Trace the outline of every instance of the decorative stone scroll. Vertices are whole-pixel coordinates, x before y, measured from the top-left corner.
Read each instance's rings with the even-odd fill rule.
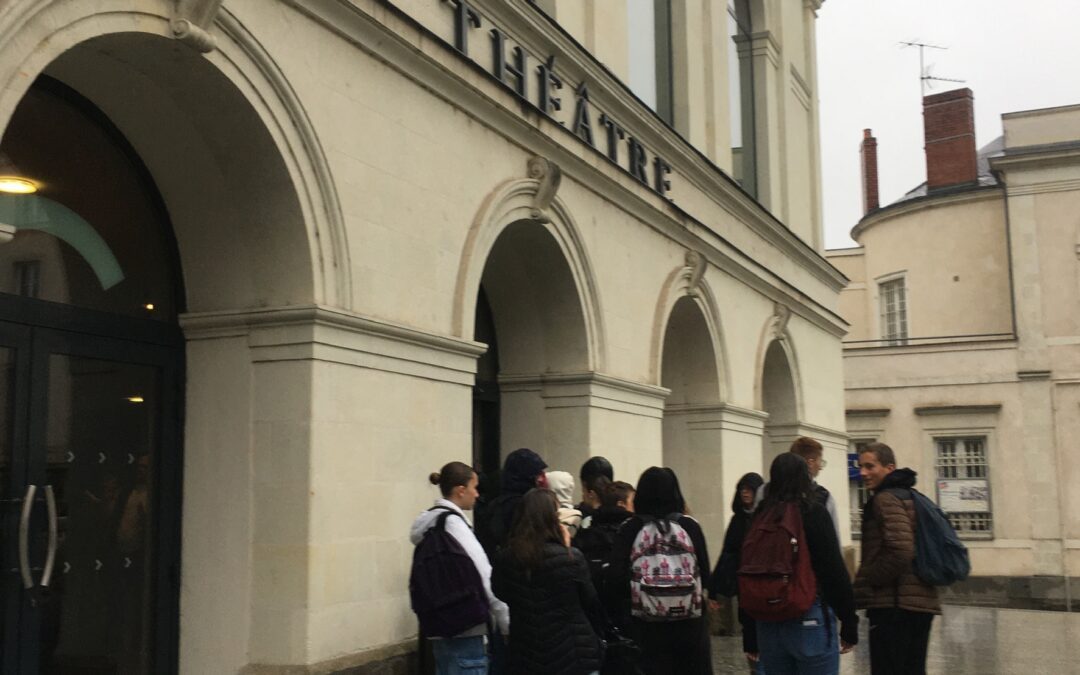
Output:
[[[176,0],[174,15],[169,24],[175,38],[194,49],[202,53],[212,52],[216,47],[216,41],[209,31],[214,22],[223,0]]]
[[[705,273],[707,265],[707,261],[699,252],[692,250],[688,250],[685,255],[684,262],[684,266],[681,273],[684,283],[685,291],[688,296],[696,297],[699,292],[699,287]]]
[[[786,330],[791,314],[791,309],[779,301],[774,304],[774,310],[770,332],[773,338],[778,340],[782,340],[786,339]]]
[[[548,211],[553,201],[561,182],[561,169],[557,164],[543,157],[535,156],[528,161],[528,177],[539,181],[539,185],[530,208],[532,217],[541,222],[546,223],[552,222]]]

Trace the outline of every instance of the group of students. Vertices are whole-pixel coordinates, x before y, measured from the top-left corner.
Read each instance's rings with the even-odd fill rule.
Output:
[[[923,673],[931,617],[940,611],[935,590],[912,575],[914,518],[898,489],[914,485],[914,471],[896,468],[890,448],[876,443],[860,456],[861,475],[875,495],[864,512],[862,564],[853,587],[840,550],[834,500],[814,479],[824,465],[821,444],[803,437],[771,464],[768,484],[755,473],[740,478],[721,554],[712,573],[704,533],[689,512],[674,470],[656,466],[644,471],[635,486],[615,480],[611,463],[593,456],[580,470],[583,502],[572,505],[573,477],[564,472],[546,472],[547,464],[533,451],[519,448],[505,459],[499,497],[478,506],[477,473],[464,463],[452,462],[430,477],[443,496],[413,522],[410,540],[417,546],[410,583],[413,606],[431,646],[438,675],[486,672],[555,675],[712,673],[707,605],[717,606],[719,595],[739,597],[744,649],[752,673],[838,673],[840,656],[859,642],[856,603],[869,610],[872,673]],[[474,531],[463,514],[477,506]],[[777,558],[794,568],[778,569]]]

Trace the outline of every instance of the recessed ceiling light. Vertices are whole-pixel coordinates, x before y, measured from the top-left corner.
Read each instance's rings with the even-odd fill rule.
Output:
[[[38,185],[34,181],[24,178],[16,176],[0,176],[0,192],[11,194],[31,194],[38,191]]]

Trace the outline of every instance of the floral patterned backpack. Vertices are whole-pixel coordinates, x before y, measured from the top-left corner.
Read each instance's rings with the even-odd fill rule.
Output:
[[[700,570],[694,546],[688,533],[677,521],[683,514],[673,513],[664,518],[639,516],[645,522],[633,541],[630,557],[630,570],[631,616],[648,621],[674,621],[701,617],[703,610],[703,596]]]

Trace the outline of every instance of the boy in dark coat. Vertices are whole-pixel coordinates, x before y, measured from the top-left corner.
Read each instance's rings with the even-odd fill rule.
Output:
[[[538,454],[528,448],[520,448],[510,453],[505,460],[501,478],[501,490],[499,496],[478,510],[476,517],[476,534],[488,557],[493,560],[498,549],[505,544],[516,516],[518,506],[524,494],[534,487],[546,487],[544,471],[548,465]]]

